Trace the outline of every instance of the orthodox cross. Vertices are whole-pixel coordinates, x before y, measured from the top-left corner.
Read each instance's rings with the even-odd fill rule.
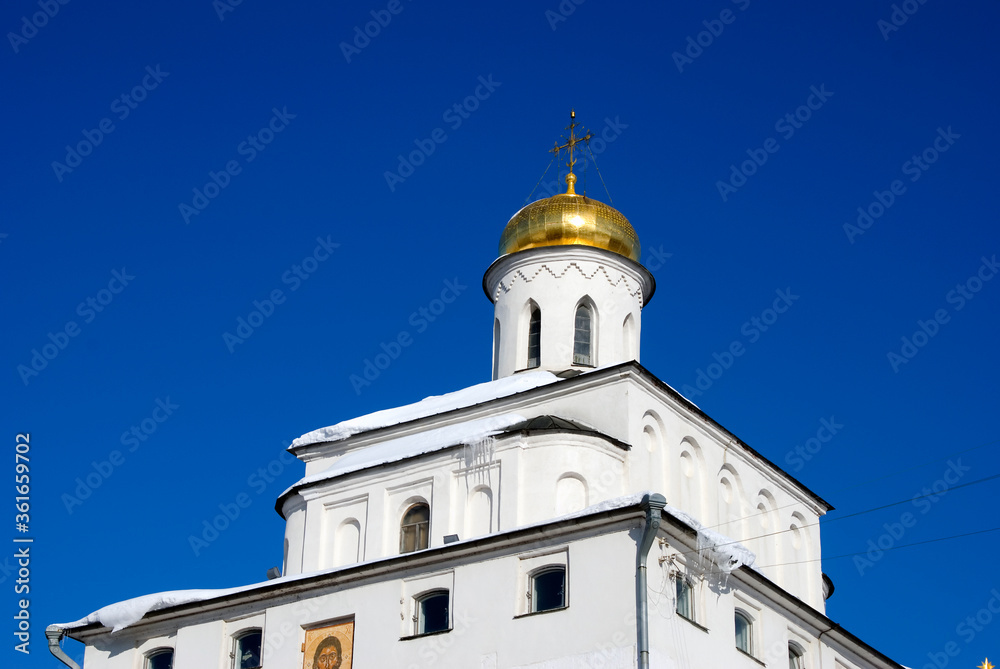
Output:
[[[575,128],[577,124],[575,120],[575,110],[571,110],[571,124],[565,128],[570,130],[570,136],[566,143],[561,146],[556,141],[556,145],[550,151],[558,156],[560,151],[567,149],[569,153],[569,160],[567,163],[571,175],[573,172],[573,168],[576,161],[573,156],[574,149],[576,145],[582,142],[588,142],[594,135],[588,131],[584,136],[579,138],[575,136]]]

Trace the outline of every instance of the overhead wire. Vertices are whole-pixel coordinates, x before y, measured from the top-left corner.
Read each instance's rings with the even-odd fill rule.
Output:
[[[880,481],[893,476],[911,471],[966,453],[1000,443],[1000,439],[997,439],[972,447],[958,451],[899,470],[859,483],[839,489],[833,492],[849,490]],[[799,506],[799,502],[792,502],[772,509],[776,511],[795,506]],[[748,520],[757,516],[756,512],[754,514],[732,519],[730,522]],[[713,525],[706,525],[705,529],[715,529],[722,526],[724,523]],[[823,520],[824,523],[832,522],[836,519]],[[897,505],[903,502],[896,502],[887,506]]]
[[[824,522],[818,522],[801,525],[802,528],[816,527],[847,518],[854,517],[880,510],[918,499],[941,495],[946,492],[983,483],[1000,478],[1000,473],[971,482],[951,487],[944,491],[933,492],[908,498],[888,504],[870,508]],[[778,535],[791,532],[794,528],[787,528],[768,533],[717,544],[713,547],[727,546]],[[701,552],[696,550],[676,551],[683,555]],[[974,532],[972,534],[995,531],[991,529]],[[917,545],[921,543],[930,543],[931,541],[919,542],[910,545]],[[968,535],[955,535],[955,537],[966,536]]]
[[[896,545],[886,548],[877,547],[883,552],[922,545],[987,533],[1000,531],[1000,527],[991,528],[953,535],[904,544]],[[826,560],[833,560],[862,555],[867,555],[870,551],[859,552],[843,554],[790,562],[786,562],[769,565],[760,565],[761,568],[794,565]]]

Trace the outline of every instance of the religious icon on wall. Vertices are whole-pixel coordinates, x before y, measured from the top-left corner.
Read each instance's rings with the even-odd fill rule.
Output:
[[[353,646],[354,621],[344,623],[306,631],[303,669],[352,669]]]

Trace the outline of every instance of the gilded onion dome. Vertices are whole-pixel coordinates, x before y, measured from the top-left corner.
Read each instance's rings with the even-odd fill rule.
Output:
[[[537,247],[567,245],[580,245],[598,248],[613,252],[638,262],[640,258],[640,242],[631,224],[619,211],[608,205],[574,192],[575,174],[569,173],[566,178],[568,188],[566,192],[528,204],[511,218],[502,233],[499,246],[500,256]]]

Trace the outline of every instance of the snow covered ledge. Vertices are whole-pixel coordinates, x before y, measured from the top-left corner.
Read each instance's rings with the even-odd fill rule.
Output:
[[[465,408],[553,383],[562,379],[549,372],[537,371],[522,373],[496,380],[479,384],[453,392],[437,396],[431,396],[412,404],[378,411],[306,433],[293,441],[290,449],[318,443],[344,440],[356,434],[403,423],[461,408]]]

